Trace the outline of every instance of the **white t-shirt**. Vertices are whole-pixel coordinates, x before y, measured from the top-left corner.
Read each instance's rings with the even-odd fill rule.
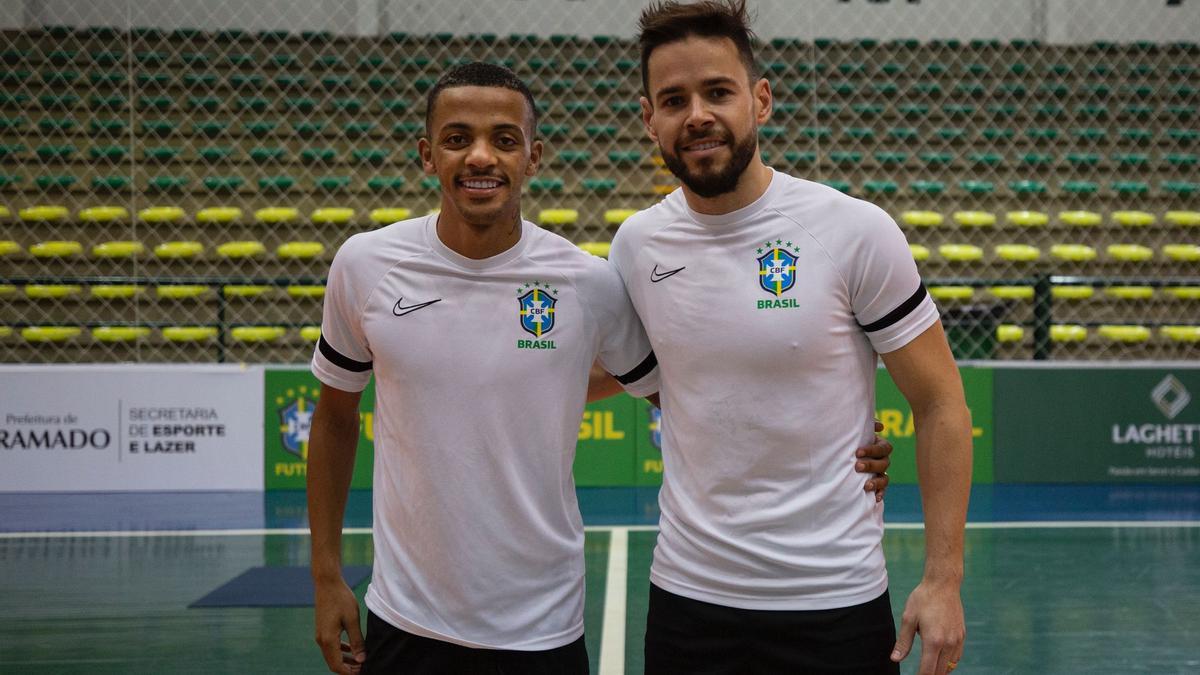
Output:
[[[321,382],[344,391],[361,391],[375,372],[374,571],[365,604],[385,621],[414,634],[473,647],[530,650],[552,649],[575,641],[583,632],[584,534],[571,472],[591,364],[596,358],[636,396],[657,391],[655,358],[615,270],[605,260],[586,254],[566,240],[524,221],[520,242],[497,256],[478,261],[455,254],[436,237],[436,216],[426,216],[350,237],[330,267],[321,337],[311,367]]]
[[[876,354],[899,349],[939,319],[937,311],[922,284],[902,232],[883,210],[827,187],[776,172],[764,196],[740,210],[716,217],[689,210],[681,190],[625,221],[615,237],[611,254],[650,338],[661,372],[663,487],[660,493],[660,530],[651,572],[651,581],[669,592],[706,602],[749,609],[809,610],[851,606],[872,600],[886,589],[887,580],[882,549],[882,507],[863,487],[866,477],[854,471],[854,451],[872,438]]]

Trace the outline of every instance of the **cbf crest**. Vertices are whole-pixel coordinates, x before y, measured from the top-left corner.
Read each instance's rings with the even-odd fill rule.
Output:
[[[777,297],[792,288],[795,284],[799,248],[790,241],[777,240],[773,243],[767,242],[757,249],[759,266],[758,273],[761,288],[770,294]]]
[[[285,450],[303,460],[307,460],[310,426],[318,392],[310,392],[306,386],[300,386],[299,390],[288,388],[285,397],[276,398],[277,412],[280,423],[279,430],[281,443]]]
[[[555,307],[557,299],[551,292],[557,293],[557,289],[551,289],[550,284],[535,281],[524,285],[518,292],[519,318],[522,329],[540,340],[556,326]]]

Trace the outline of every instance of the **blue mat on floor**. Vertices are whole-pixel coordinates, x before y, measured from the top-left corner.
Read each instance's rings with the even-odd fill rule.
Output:
[[[215,607],[301,607],[314,605],[314,593],[310,570],[308,566],[261,566],[251,568],[191,604],[188,608]],[[371,575],[371,566],[345,566],[342,574],[348,586],[355,588]]]

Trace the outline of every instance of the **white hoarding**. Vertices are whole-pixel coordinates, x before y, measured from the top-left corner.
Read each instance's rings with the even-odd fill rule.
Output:
[[[261,490],[263,486],[263,370],[257,366],[11,366],[0,367],[0,492],[182,490]]]

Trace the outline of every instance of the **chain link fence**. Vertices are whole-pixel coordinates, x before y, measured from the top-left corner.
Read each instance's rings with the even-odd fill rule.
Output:
[[[319,322],[323,280],[336,247],[351,234],[437,207],[437,180],[423,175],[416,157],[427,90],[447,67],[472,59],[504,63],[530,83],[542,112],[538,133],[548,144],[543,170],[526,186],[525,216],[582,244],[608,242],[628,210],[646,207],[676,187],[642,130],[638,109],[640,74],[634,33],[639,0],[504,0],[494,2],[354,0],[162,2],[25,2],[0,21],[0,362],[174,361],[307,361]],[[959,358],[1181,359],[1200,354],[1200,215],[1197,211],[1197,127],[1200,15],[1196,2],[1117,0],[1102,5],[1077,0],[761,1],[754,3],[762,66],[775,94],[773,118],[759,133],[767,163],[876,202],[895,215],[943,312]]]

